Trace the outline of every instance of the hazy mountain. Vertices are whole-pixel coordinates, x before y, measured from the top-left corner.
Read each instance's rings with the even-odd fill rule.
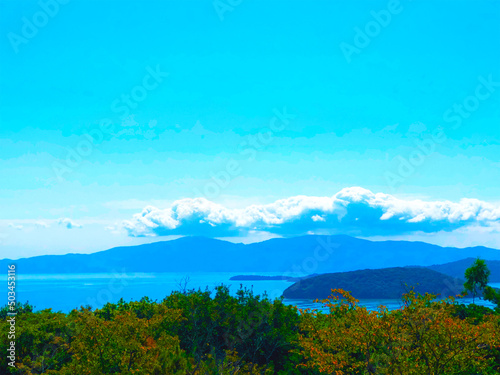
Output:
[[[454,277],[458,277],[463,278],[466,269],[470,267],[474,262],[476,258],[468,258],[453,262],[437,265],[433,265],[426,268],[428,268],[442,273]],[[488,268],[491,272],[490,276],[489,281],[493,283],[500,283],[500,261],[496,260],[486,260],[486,264]]]
[[[478,256],[488,260],[500,260],[500,250],[482,247],[462,248],[441,247],[421,242],[393,241],[383,241],[377,242],[359,239],[343,235],[331,236],[310,236],[274,239],[246,245],[201,237],[186,237],[175,240],[128,247],[119,247],[91,254],[72,254],[52,256],[41,256],[16,260],[19,274],[46,273],[128,272],[188,272],[207,271],[230,272],[277,272],[288,277],[290,272],[301,272],[306,274],[336,272],[373,268],[396,267],[411,265],[429,266]],[[4,268],[13,261],[4,259],[0,261],[0,266]]]

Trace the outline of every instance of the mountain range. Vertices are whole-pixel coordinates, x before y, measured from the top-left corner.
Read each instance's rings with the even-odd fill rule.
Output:
[[[174,240],[127,247],[118,247],[90,254],[47,255],[15,260],[4,259],[0,261],[0,266],[6,269],[7,264],[15,263],[19,273],[30,274],[139,272],[278,272],[283,275],[343,272],[364,269],[410,266],[429,266],[479,257],[492,261],[500,261],[500,250],[483,247],[472,247],[464,248],[442,247],[422,242],[394,241],[371,241],[343,235],[328,236],[311,235],[291,238],[277,238],[250,244],[235,243],[203,237],[185,237]],[[447,273],[442,270],[434,269],[440,272]]]
[[[476,258],[468,258],[457,261],[438,265],[434,265],[426,267],[427,268],[450,276],[458,278],[464,278],[465,270],[471,266],[474,262]],[[500,261],[490,260],[486,260],[485,262],[487,266],[491,273],[489,278],[489,282],[494,283],[500,283]]]

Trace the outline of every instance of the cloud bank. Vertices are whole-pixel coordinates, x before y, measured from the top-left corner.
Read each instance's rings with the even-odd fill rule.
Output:
[[[176,200],[171,207],[163,209],[151,206],[145,207],[141,213],[135,214],[132,220],[122,223],[129,235],[134,237],[169,235],[202,235],[216,237],[243,235],[251,231],[260,231],[284,235],[299,235],[309,233],[344,233],[356,235],[390,235],[417,232],[432,233],[442,231],[449,231],[473,225],[490,226],[497,224],[500,220],[500,206],[475,199],[462,199],[458,202],[442,201],[403,200],[388,194],[374,193],[358,186],[344,189],[330,197],[297,196],[279,200],[267,205],[254,205],[238,209],[231,209],[202,198]]]
[[[82,228],[82,225],[78,224],[70,219],[68,218],[59,218],[57,222],[58,224],[63,226],[67,228],[68,229]]]

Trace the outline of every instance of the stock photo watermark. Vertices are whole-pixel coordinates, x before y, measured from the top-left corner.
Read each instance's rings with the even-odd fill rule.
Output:
[[[334,236],[318,236],[316,240],[317,244],[314,249],[311,255],[304,257],[302,261],[298,264],[293,264],[288,270],[284,272],[282,282],[289,283],[288,279],[303,275],[310,275],[315,273],[319,269],[319,265],[332,257],[334,253],[340,246],[337,242],[333,241]],[[272,299],[281,297],[282,294],[281,289],[275,289],[268,294]]]
[[[448,139],[446,127],[440,126],[424,139],[414,141],[415,148],[406,158],[400,155],[395,158],[399,164],[395,171],[385,171],[384,176],[387,184],[393,191],[415,173],[418,167],[422,166],[428,157],[434,153],[438,147]],[[500,86],[500,81],[494,81],[491,73],[486,79],[483,75],[478,77],[478,83],[473,93],[462,100],[455,103],[443,113],[443,122],[454,125],[450,128],[455,131],[462,126],[464,120],[468,119],[471,115],[479,109],[481,104],[492,96]]]
[[[371,20],[369,21],[361,28],[357,26],[353,28],[355,33],[352,43],[341,42],[339,46],[348,64],[352,62],[352,57],[354,54],[358,55],[366,48],[370,45],[374,38],[378,37],[382,31],[390,25],[394,17],[402,12],[404,8],[400,0],[389,0],[385,9],[377,11],[374,10],[370,11]]]
[[[19,46],[28,44],[30,40],[37,36],[40,30],[47,26],[50,21],[59,14],[62,5],[68,4],[71,0],[41,0],[37,3],[40,9],[30,17],[21,17],[22,25],[19,33],[11,32],[7,33],[7,37],[15,53],[19,53]]]
[[[332,241],[332,236],[317,237],[317,244],[314,248],[312,255],[305,257],[300,264],[293,264],[283,275],[282,282],[289,284],[288,278],[304,274],[312,274],[318,270],[319,264],[328,260],[340,246],[338,243]],[[246,321],[240,322],[234,337],[230,337],[226,333],[223,338],[228,347],[233,347],[236,343],[241,343],[248,339],[252,334],[258,330],[260,326],[270,318],[269,311],[255,311],[250,313]],[[271,301],[282,296],[282,291],[280,287],[271,291],[268,295]],[[299,283],[294,284],[299,288]]]
[[[86,158],[90,156],[99,145],[108,137],[116,137],[130,132],[126,129],[115,131],[115,126],[112,120],[108,118],[100,119],[99,125],[87,132],[75,147],[66,149],[66,154],[63,162],[55,161],[52,164],[52,168],[59,182],[64,181],[64,176],[80,166]],[[113,101],[110,106],[112,112],[120,116],[121,126],[127,126],[136,125],[133,120],[132,110],[137,108],[140,103],[147,99],[150,92],[158,88],[167,76],[168,78],[169,73],[162,71],[158,64],[156,67],[146,66],[146,74],[141,81],[141,84],[134,86],[129,92],[121,94],[121,96]],[[156,121],[150,121],[149,128],[156,126]],[[145,133],[146,138],[152,138],[152,134],[150,131]]]
[[[7,354],[8,365],[11,367],[15,367],[16,355],[16,309],[16,268],[15,264],[8,265],[8,304],[7,302],[8,309],[7,316],[8,328],[7,337],[10,341],[8,342],[9,346]]]
[[[233,12],[235,8],[243,3],[243,0],[214,0],[212,4],[213,4],[214,9],[218,16],[221,22],[224,21],[225,17],[225,13],[229,12]]]
[[[127,280],[130,276],[123,269],[120,273],[116,271],[112,271],[112,277],[107,283],[106,287],[100,289],[94,297],[87,297],[86,303],[92,307],[103,306],[109,302],[113,302],[113,297],[117,295],[123,291],[129,284]]]
[[[259,151],[262,150],[273,141],[275,134],[282,132],[290,123],[290,121],[298,117],[294,114],[288,113],[285,106],[282,111],[275,108],[273,110],[274,116],[270,119],[269,126],[263,129],[255,135],[250,135],[238,146],[238,152],[241,156],[245,156],[247,161],[254,161]],[[195,196],[199,197],[203,196],[209,199],[213,199],[219,195],[223,189],[227,188],[236,177],[240,176],[243,171],[240,161],[233,159],[229,159],[223,169],[215,173],[210,171],[210,181],[205,184],[202,190],[195,188],[193,190]]]

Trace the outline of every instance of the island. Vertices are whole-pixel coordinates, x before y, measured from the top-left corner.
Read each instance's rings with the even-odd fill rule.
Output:
[[[331,289],[342,289],[350,292],[356,299],[400,299],[403,294],[409,291],[412,286],[417,293],[431,293],[441,297],[456,296],[462,292],[464,281],[427,268],[416,268],[394,267],[395,268],[372,269],[344,272],[323,274],[297,281],[283,292],[284,299],[324,299],[331,295]]]

